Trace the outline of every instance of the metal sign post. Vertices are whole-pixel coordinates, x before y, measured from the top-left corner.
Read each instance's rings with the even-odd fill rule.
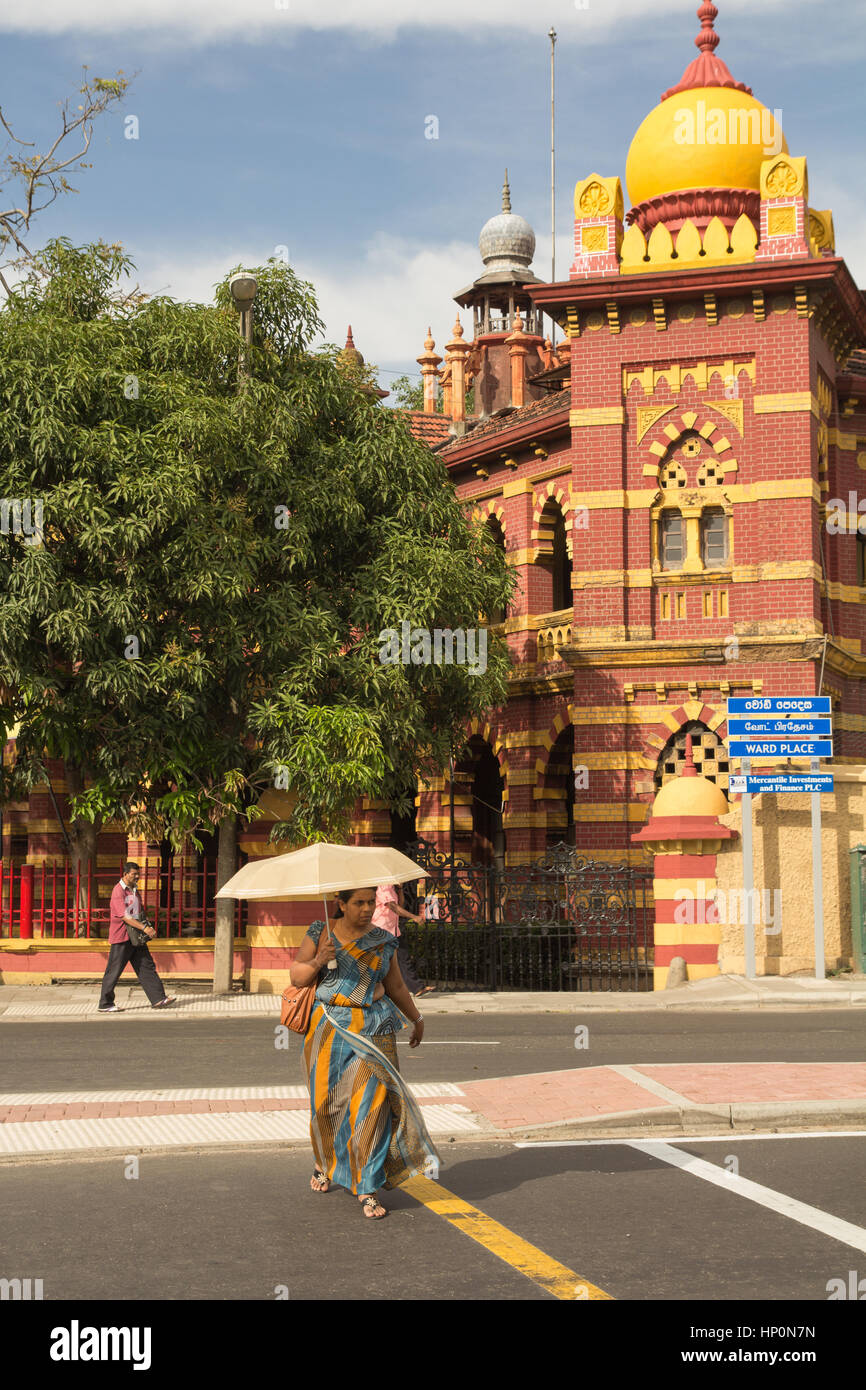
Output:
[[[745,908],[745,978],[752,980],[756,978],[756,964],[755,927],[752,909],[754,880],[753,849],[752,794],[747,790],[743,795],[742,830],[743,852],[743,884]],[[742,759],[742,770],[747,778],[751,770],[751,760],[747,757]]]
[[[815,978],[822,981],[825,977],[823,894],[821,827],[821,793],[814,790],[811,794],[811,818],[812,840],[814,937],[815,961]],[[816,757],[809,762],[813,774],[819,771],[820,764]]]
[[[733,697],[727,702],[729,756],[741,759],[742,775],[730,777],[730,790],[743,793],[743,875],[745,906],[745,978],[755,978],[756,963],[753,905],[754,870],[753,857],[752,793],[765,790],[775,793],[809,791],[811,803],[815,979],[825,979],[822,852],[821,841],[821,793],[833,791],[833,776],[821,772],[820,758],[833,756],[831,708],[830,696],[797,697]],[[809,757],[811,776],[789,772],[751,776],[751,758]]]

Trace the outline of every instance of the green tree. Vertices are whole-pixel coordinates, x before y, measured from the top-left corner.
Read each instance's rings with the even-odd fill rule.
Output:
[[[390,388],[394,403],[399,408],[414,410],[423,410],[424,402],[423,381],[415,381],[407,375],[397,377]],[[467,417],[474,413],[474,389],[471,385],[465,392],[464,409]],[[443,406],[443,395],[441,386],[437,381],[436,404],[435,413],[442,414]]]
[[[84,157],[89,150],[95,119],[125,96],[130,81],[121,70],[113,79],[90,78],[85,65],[81,86],[74,96],[60,103],[59,125],[52,139],[38,152],[35,141],[26,140],[16,135],[5,112],[0,107],[0,122],[8,135],[10,144],[0,162],[0,258],[12,252],[12,258],[0,267],[0,283],[8,294],[9,286],[2,272],[10,266],[18,268],[33,259],[23,238],[29,233],[34,217],[62,193],[76,192],[66,176],[90,167]]]
[[[484,666],[426,662],[382,661],[385,629],[478,629],[478,615],[508,601],[514,582],[486,527],[469,520],[439,460],[337,362],[337,350],[310,351],[320,326],[313,290],[278,260],[254,271],[259,286],[251,346],[240,343],[226,281],[214,307],[124,296],[116,280],[129,264],[118,247],[77,248],[55,241],[0,315],[0,496],[42,509],[40,535],[0,535],[0,721],[17,729],[17,762],[0,780],[7,797],[41,779],[43,754],[64,757],[74,798],[70,829],[79,861],[87,865],[99,826],[119,815],[138,833],[169,832],[177,843],[204,825],[220,827],[220,882],[233,871],[238,819],[253,819],[262,792],[277,785],[292,794],[293,809],[274,831],[287,845],[343,835],[358,796],[386,797],[398,811],[407,809],[406,783],[441,771],[468,718],[504,700],[509,660],[504,644],[490,636]],[[230,914],[217,916],[221,983],[230,960]]]
[[[394,404],[399,408],[414,410],[423,410],[424,400],[423,382],[413,380],[407,375],[403,375],[396,378],[390,388]],[[437,396],[437,408],[441,413],[441,391]]]

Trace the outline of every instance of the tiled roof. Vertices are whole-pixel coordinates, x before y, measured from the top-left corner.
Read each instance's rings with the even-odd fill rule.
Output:
[[[439,443],[448,438],[451,421],[443,415],[428,413],[422,411],[401,409],[399,413],[405,416],[410,430],[415,437],[432,446]]]
[[[457,439],[442,451],[443,456],[447,455],[452,448],[465,448],[468,444],[487,439],[515,426],[530,422],[568,409],[571,395],[567,389],[549,394],[543,399],[501,416],[492,417]]]
[[[847,371],[853,374],[866,374],[866,349],[856,349],[850,356],[847,362],[846,367]]]

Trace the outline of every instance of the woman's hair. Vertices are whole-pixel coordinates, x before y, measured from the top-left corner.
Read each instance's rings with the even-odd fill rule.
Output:
[[[356,892],[364,890],[354,889],[339,891],[336,895],[339,901],[335,908],[333,916],[334,920],[338,920],[344,915],[339,903],[347,904]]]

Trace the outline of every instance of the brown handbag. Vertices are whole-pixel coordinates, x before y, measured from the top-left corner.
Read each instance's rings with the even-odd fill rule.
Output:
[[[282,993],[281,1018],[281,1025],[300,1034],[306,1034],[310,1021],[315,993],[321,977],[320,970],[311,983],[302,987],[288,985]]]
[[[287,986],[282,995],[281,1024],[300,1034],[306,1034],[309,1026],[315,992],[319,977],[312,983],[306,987]]]

